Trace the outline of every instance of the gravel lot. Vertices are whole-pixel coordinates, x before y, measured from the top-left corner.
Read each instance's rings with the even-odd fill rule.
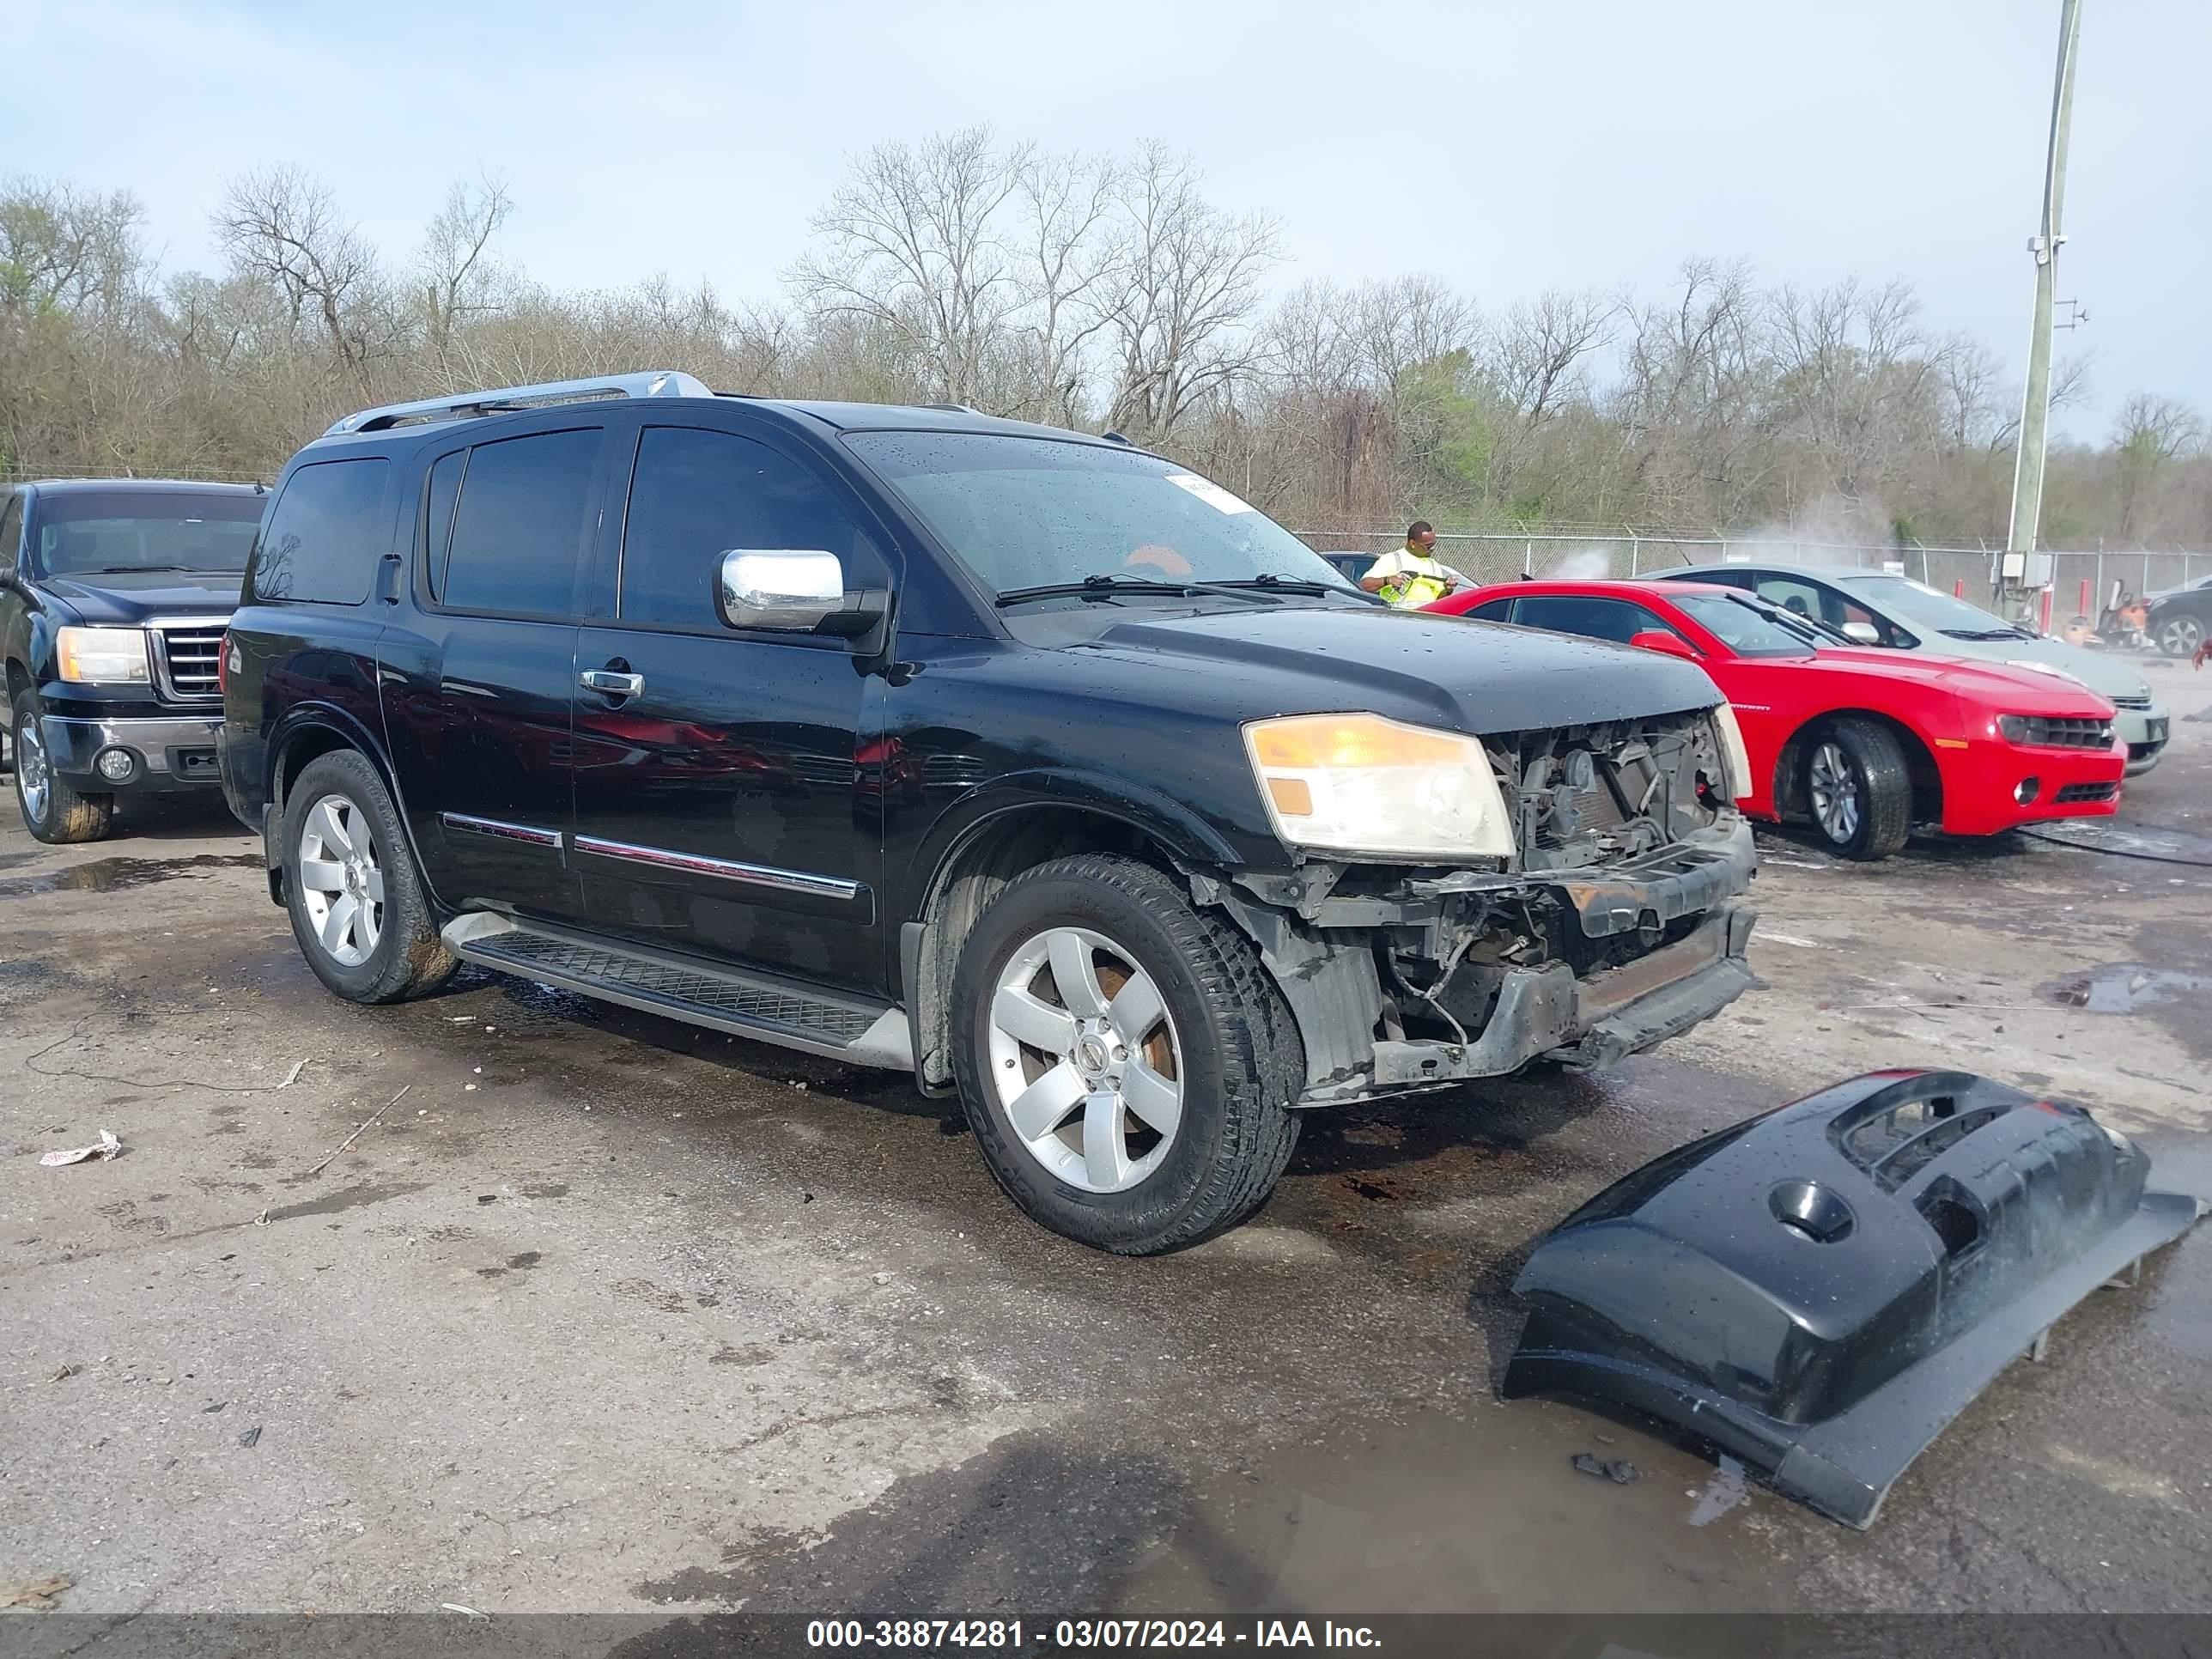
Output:
[[[961,1129],[902,1084],[471,972],[423,1003],[365,1012],[323,994],[265,896],[256,848],[213,799],[138,815],[101,847],[41,848],[0,812],[0,1583],[62,1575],[67,1610],[613,1610],[1296,1612],[1604,1609],[2212,1609],[2212,1227],[2155,1260],[2138,1291],[2103,1292],[2057,1328],[2048,1360],[2009,1370],[1904,1479],[1872,1533],[1854,1535],[1762,1492],[1733,1495],[1692,1453],[1557,1404],[1497,1402],[1491,1388],[1518,1323],[1504,1289],[1530,1241],[1603,1183],[1686,1139],[1874,1064],[1959,1063],[2082,1100],[2159,1151],[2164,1183],[2212,1194],[2212,723],[2189,723],[2103,839],[2170,864],[2017,838],[1993,846],[1921,845],[1882,867],[1838,866],[1795,838],[1765,836],[1755,962],[1771,985],[1691,1036],[1595,1081],[1555,1078],[1314,1118],[1278,1196],[1255,1224],[1198,1250],[1153,1262],[1108,1259],[1036,1231],[999,1197]],[[128,1149],[115,1161],[45,1170],[36,1157],[108,1127]],[[2212,676],[2150,670],[2180,714],[2212,706]],[[1632,1459],[1644,1478],[1620,1487],[1571,1471],[1580,1449]]]

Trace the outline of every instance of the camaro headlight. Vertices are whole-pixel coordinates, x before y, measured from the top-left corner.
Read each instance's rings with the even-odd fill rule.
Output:
[[[1407,725],[1368,712],[1292,716],[1253,722],[1243,728],[1247,746],[1273,827],[1287,843],[1357,859],[1437,861],[1510,857],[1516,849],[1513,831],[1486,751],[1473,737]]]
[[[1732,799],[1741,800],[1753,793],[1751,769],[1747,751],[1739,723],[1731,705],[1723,702],[1712,711],[1720,734],[1729,775],[1729,787]]]
[[[66,682],[86,684],[128,684],[150,681],[147,636],[142,629],[66,626],[57,631],[58,677]]]

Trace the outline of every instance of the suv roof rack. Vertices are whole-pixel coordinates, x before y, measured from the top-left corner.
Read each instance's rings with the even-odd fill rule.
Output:
[[[703,382],[678,370],[653,370],[466,392],[368,409],[344,416],[328,428],[324,436],[388,429],[392,427],[470,418],[535,407],[622,398],[708,398],[714,395]]]

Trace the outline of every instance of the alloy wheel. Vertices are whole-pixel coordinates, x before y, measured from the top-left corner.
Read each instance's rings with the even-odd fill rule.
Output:
[[[1860,793],[1855,773],[1840,747],[1832,742],[1822,744],[1814,753],[1810,770],[1810,791],[1814,815],[1825,835],[1838,846],[1848,845],[1857,833],[1862,816]]]
[[[381,936],[385,910],[385,887],[380,851],[366,813],[348,797],[333,793],[319,799],[305,816],[300,837],[297,869],[301,904],[321,950],[341,966],[357,967],[374,953]]]
[[[997,980],[989,1012],[988,1053],[992,1082],[1018,1142],[1055,1178],[1086,1191],[1106,1194],[1134,1187],[1157,1170],[1175,1139],[1182,1116],[1183,1067],[1178,1037],[1157,983],[1127,950],[1100,933],[1076,927],[1055,927],[1036,934],[1015,951]]]
[[[2165,623],[2160,631],[2160,644],[2170,655],[2192,656],[2203,643],[2205,636],[2204,624],[2194,617],[2182,616],[2174,617]]]
[[[27,817],[39,824],[46,823],[51,793],[51,773],[35,714],[24,720],[15,732],[15,764],[18,785]]]

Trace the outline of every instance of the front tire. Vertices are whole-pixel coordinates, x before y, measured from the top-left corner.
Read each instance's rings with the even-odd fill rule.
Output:
[[[1828,849],[1856,860],[1874,861],[1890,857],[1904,846],[1911,829],[1912,783],[1902,747],[1891,730],[1869,720],[1847,717],[1832,721],[1808,746],[1805,763],[1806,797],[1814,830]]]
[[[303,769],[287,791],[282,823],[286,902],[296,941],[308,964],[329,990],[348,1000],[367,1004],[389,1003],[426,994],[451,976],[459,962],[441,942],[394,804],[373,764],[357,750],[338,750],[318,757]]]
[[[112,830],[114,803],[113,794],[80,793],[54,772],[39,727],[35,692],[26,687],[13,699],[12,714],[15,789],[25,825],[37,840],[50,844],[77,844],[106,839]]]
[[[2192,656],[2203,642],[2206,635],[2205,623],[2197,617],[2184,615],[2169,617],[2159,626],[2158,644],[2165,654],[2185,659]]]
[[[966,1114],[994,1177],[1018,1206],[1046,1228],[1097,1249],[1132,1256],[1162,1254],[1194,1245],[1243,1220],[1263,1204],[1290,1159],[1299,1123],[1289,1103],[1303,1085],[1304,1056],[1291,1017],[1249,942],[1219,919],[1195,909],[1158,870],[1127,857],[1090,854],[1049,861],[1011,881],[988,908],[964,943],[953,982],[953,1063]]]

